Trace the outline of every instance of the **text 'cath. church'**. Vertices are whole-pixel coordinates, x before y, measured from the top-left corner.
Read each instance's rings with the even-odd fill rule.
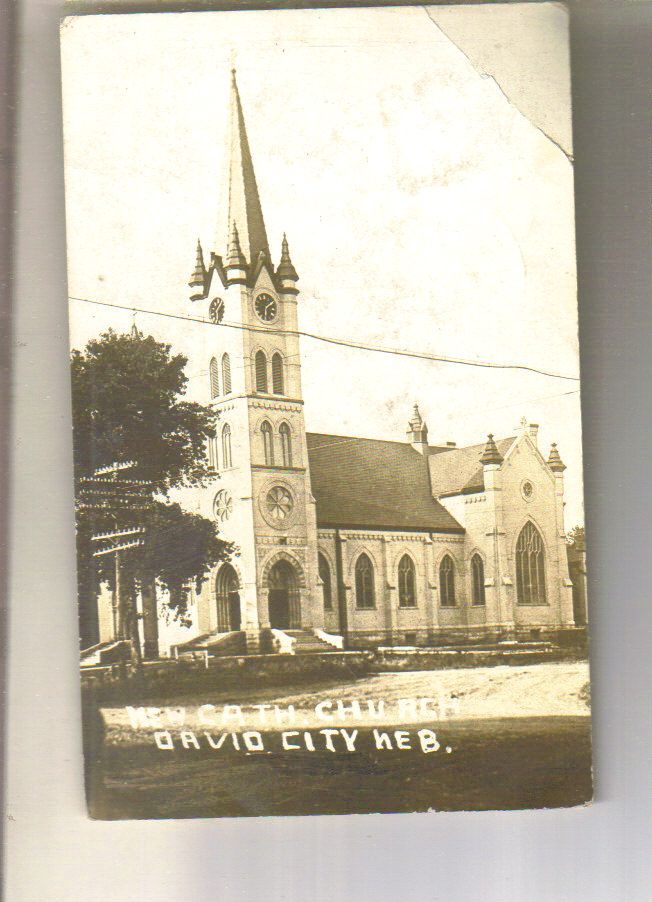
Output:
[[[546,457],[537,447],[537,425],[524,423],[514,435],[466,447],[428,444],[428,429],[416,405],[409,418],[406,440],[386,440],[305,432],[298,319],[298,277],[284,236],[278,266],[273,265],[234,71],[232,78],[227,254],[205,258],[200,244],[190,285],[193,314],[230,327],[208,329],[195,361],[206,375],[206,399],[219,415],[216,437],[208,451],[216,477],[214,484],[183,491],[181,503],[217,520],[221,537],[236,544],[237,553],[230,562],[220,564],[204,583],[199,594],[189,589],[192,627],[168,636],[167,647],[190,648],[194,645],[236,647],[248,652],[372,647],[378,645],[429,645],[476,640],[521,639],[559,636],[584,621],[574,609],[563,517],[564,465],[554,444]],[[101,638],[110,638],[110,613],[100,611]],[[166,651],[166,628],[160,623],[161,647]]]

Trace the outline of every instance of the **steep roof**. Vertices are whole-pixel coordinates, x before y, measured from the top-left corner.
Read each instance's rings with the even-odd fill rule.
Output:
[[[323,527],[362,528],[464,533],[463,527],[432,497],[426,458],[405,442],[395,442],[336,435],[307,433],[307,441],[312,490],[317,503],[317,525]]]
[[[484,490],[483,470],[481,459],[486,447],[486,443],[459,448],[429,447],[428,460],[432,490],[434,496],[470,493]],[[504,457],[516,439],[512,436],[494,441],[500,456]]]

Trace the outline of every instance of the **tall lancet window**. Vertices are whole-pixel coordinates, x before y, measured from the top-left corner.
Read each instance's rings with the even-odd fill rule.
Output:
[[[224,469],[232,467],[231,431],[229,424],[225,424],[222,430],[222,464]]]
[[[357,560],[355,567],[355,579],[356,605],[358,608],[367,609],[375,607],[375,598],[374,575],[373,565],[367,554],[362,553]]]
[[[440,564],[439,571],[440,593],[440,602],[441,606],[451,607],[456,605],[455,588],[454,565],[451,556],[446,553]]]
[[[318,572],[322,583],[323,605],[325,610],[333,610],[332,588],[330,567],[326,559],[323,554],[318,553]]]
[[[284,393],[284,385],[283,362],[281,354],[277,352],[272,355],[272,390],[274,394],[283,395]]]
[[[292,456],[291,435],[290,426],[285,422],[280,425],[279,431],[282,455],[282,461],[284,467],[292,467]]]
[[[519,536],[516,549],[517,600],[519,604],[528,605],[546,605],[545,570],[545,559],[543,542],[540,534],[532,523],[528,522],[523,528]]]
[[[219,380],[217,359],[212,358],[209,366],[210,390],[211,400],[219,396]]]
[[[268,421],[264,421],[261,427],[261,432],[263,439],[264,454],[265,464],[268,466],[274,466],[274,457],[273,438],[272,427]]]
[[[217,437],[213,437],[208,440],[208,457],[210,469],[217,471],[219,468],[217,441],[218,441]]]
[[[256,353],[255,358],[255,373],[256,391],[264,393],[267,393],[268,389],[267,358],[264,352],[261,350]]]
[[[485,605],[485,591],[484,568],[483,560],[479,554],[475,553],[471,560],[472,582],[472,603],[475,605]]]
[[[415,565],[409,555],[405,554],[400,560],[398,568],[399,607],[416,607],[416,578]]]
[[[230,359],[228,353],[224,353],[222,357],[222,385],[224,394],[230,393],[232,389]]]

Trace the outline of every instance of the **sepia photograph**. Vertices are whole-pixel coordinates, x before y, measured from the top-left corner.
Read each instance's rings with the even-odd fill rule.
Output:
[[[90,816],[101,820],[527,809],[579,806],[592,801],[591,729],[568,16],[563,5],[537,4],[67,16],[61,23],[66,216],[80,660],[86,797]]]

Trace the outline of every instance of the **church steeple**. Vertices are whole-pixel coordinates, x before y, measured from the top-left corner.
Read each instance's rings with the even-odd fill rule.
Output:
[[[261,205],[247,135],[242,107],[237,85],[235,68],[231,80],[231,101],[229,195],[229,229],[235,224],[239,240],[240,249],[249,267],[253,268],[258,261],[261,250],[265,253],[267,260],[271,260]]]

